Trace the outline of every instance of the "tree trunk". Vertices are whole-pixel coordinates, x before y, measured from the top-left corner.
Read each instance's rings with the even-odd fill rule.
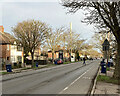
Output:
[[[33,68],[34,66],[34,53],[32,52],[31,51],[32,63],[31,67]]]
[[[117,43],[117,50],[116,59],[115,63],[116,61],[115,69],[113,77],[119,80],[118,84],[119,83],[120,85],[120,41],[118,42]]]
[[[54,65],[54,50],[52,50],[52,62]]]

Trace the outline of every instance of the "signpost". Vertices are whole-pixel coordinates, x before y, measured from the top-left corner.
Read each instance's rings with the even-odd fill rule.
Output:
[[[102,43],[104,54],[104,59],[107,59],[106,65],[107,63],[106,68],[101,68],[103,69],[107,69],[108,62],[109,56],[109,49],[110,45],[108,40],[106,38],[103,44]],[[106,67],[104,65],[101,67]]]
[[[109,56],[108,52],[109,54],[109,49],[110,45],[108,40],[106,38],[103,44],[102,43],[104,54],[104,59],[108,59],[107,60],[108,63]]]

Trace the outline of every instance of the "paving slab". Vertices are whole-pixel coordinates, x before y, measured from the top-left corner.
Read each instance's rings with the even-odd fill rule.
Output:
[[[113,84],[109,83],[105,83],[105,82],[98,81],[96,87],[94,95],[95,94],[118,94],[118,90],[120,87],[120,85]]]
[[[94,92],[94,96],[96,94],[106,94],[108,96],[109,95],[113,96],[111,95],[120,96],[120,90],[119,92],[120,88],[120,85],[109,83],[108,83],[101,81],[97,81],[96,87]],[[112,77],[114,72],[114,68],[110,68],[110,71],[107,71],[107,74],[99,73],[97,74],[102,75],[106,75],[110,77]]]

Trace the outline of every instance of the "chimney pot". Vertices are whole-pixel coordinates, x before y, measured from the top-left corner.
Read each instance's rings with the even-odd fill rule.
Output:
[[[0,26],[0,32],[4,32],[4,27],[2,26]]]

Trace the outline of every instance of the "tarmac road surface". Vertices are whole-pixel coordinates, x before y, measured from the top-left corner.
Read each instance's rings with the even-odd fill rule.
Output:
[[[95,60],[93,61],[87,61],[87,65],[85,66],[84,67],[83,62],[80,62],[68,64],[59,65],[56,67],[44,69],[44,71],[40,71],[38,70],[31,72],[31,71],[24,73],[14,74],[14,75],[18,75],[21,74],[20,77],[10,79],[6,80],[5,79],[7,78],[7,74],[6,76],[3,76],[2,89],[2,94],[87,94],[90,88],[92,80],[97,72],[99,65],[100,60]],[[29,74],[30,75],[25,75],[25,74]],[[10,76],[10,75],[8,76],[9,78]],[[23,76],[21,75],[23,74]]]

